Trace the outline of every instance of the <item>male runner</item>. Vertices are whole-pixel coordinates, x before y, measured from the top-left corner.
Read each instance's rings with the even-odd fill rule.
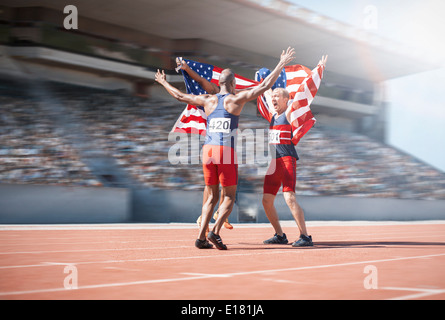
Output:
[[[281,71],[285,66],[294,59],[295,50],[289,47],[286,51],[282,52],[279,62],[276,67],[262,83],[252,89],[235,93],[236,80],[234,74],[229,68],[222,71],[219,79],[220,91],[217,95],[208,94],[200,95],[185,94],[167,82],[164,71],[158,71],[154,78],[175,98],[179,101],[198,106],[203,106],[207,117],[206,139],[203,148],[203,168],[205,183],[202,212],[202,221],[198,238],[195,242],[196,248],[211,248],[212,246],[206,239],[205,233],[215,206],[218,201],[219,183],[223,188],[224,198],[219,210],[219,216],[212,230],[208,234],[207,238],[220,250],[228,249],[223,243],[219,233],[224,221],[228,218],[232,210],[235,199],[237,183],[238,169],[235,150],[236,133],[239,116],[246,102],[253,100],[272,87],[278,78]]]
[[[220,87],[214,83],[208,81],[197,73],[188,65],[186,61],[180,58],[176,58],[177,69],[175,70],[177,71],[180,69],[184,70],[190,77],[194,80],[209,94],[216,94],[220,92]],[[229,222],[227,217],[223,224],[226,229],[233,229],[233,226]],[[197,220],[198,227],[200,228],[202,220],[202,215],[200,215]],[[213,216],[213,219],[217,220],[219,213],[219,207]],[[224,194],[225,193],[221,192],[220,199],[219,203],[222,204],[224,198]],[[209,233],[209,227],[207,226],[206,232]],[[236,90],[237,93],[240,90]]]
[[[286,112],[288,108],[289,94],[287,90],[283,88],[276,88],[272,94],[272,105],[275,110],[274,114],[269,113],[265,118],[270,122],[269,133],[269,143],[275,151],[275,156],[266,174],[264,181],[262,202],[267,216],[275,231],[275,235],[271,238],[264,241],[263,244],[287,244],[288,242],[286,235],[282,230],[274,204],[275,197],[282,184],[283,186],[283,196],[297,224],[300,234],[300,238],[291,245],[294,247],[309,246],[313,246],[312,237],[308,235],[304,217],[304,212],[296,200],[295,192],[296,180],[296,161],[299,159],[294,146],[292,143],[292,128],[290,118],[290,113]],[[327,60],[327,56],[323,56],[319,64],[325,67]]]
[[[304,216],[304,212],[297,202],[295,197],[296,175],[296,163],[298,156],[292,141],[292,128],[289,120],[285,112],[288,106],[289,94],[287,90],[283,88],[276,88],[272,94],[272,104],[276,113],[271,115],[269,131],[269,143],[273,154],[275,148],[275,153],[264,180],[262,203],[266,214],[275,231],[275,235],[271,238],[264,241],[263,244],[287,244],[288,242],[286,235],[282,230],[274,204],[275,197],[282,184],[283,186],[283,196],[298,226],[300,233],[300,238],[291,245],[295,247],[302,246],[313,246],[312,239],[307,233]]]

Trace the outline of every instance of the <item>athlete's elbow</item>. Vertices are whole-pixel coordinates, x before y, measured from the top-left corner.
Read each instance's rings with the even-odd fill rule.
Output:
[[[261,94],[268,90],[269,89],[273,86],[274,82],[273,82],[266,78],[263,82],[261,82],[257,88],[258,91],[261,91]]]
[[[218,94],[219,92],[219,90],[213,87],[212,87],[210,88],[208,89],[210,90],[205,90],[210,94]]]
[[[266,92],[269,89],[273,86],[273,84],[269,84],[269,83],[262,82],[258,87],[256,91],[256,95],[259,96]]]
[[[183,94],[179,92],[173,92],[172,95],[175,99],[181,102],[184,102],[184,98],[185,99]]]

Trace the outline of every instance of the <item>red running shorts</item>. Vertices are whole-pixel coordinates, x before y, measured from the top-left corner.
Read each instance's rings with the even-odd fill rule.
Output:
[[[282,184],[283,186],[283,192],[295,192],[296,180],[296,158],[291,156],[281,157],[282,158],[273,159],[269,167],[264,180],[263,191],[265,193],[276,195]]]
[[[227,186],[237,185],[238,179],[238,168],[236,152],[233,148],[225,146],[213,145],[204,145],[202,149],[203,153],[202,158],[204,178],[206,185],[216,185],[220,183],[223,187],[229,187]]]

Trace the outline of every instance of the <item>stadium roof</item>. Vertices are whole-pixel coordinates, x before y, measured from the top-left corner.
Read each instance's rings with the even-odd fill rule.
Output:
[[[382,38],[372,33],[361,30],[318,14],[309,10],[293,5],[283,0],[258,1],[250,0],[138,0],[127,1],[122,0],[73,0],[69,2],[77,7],[79,16],[117,25],[174,40],[187,39],[199,39],[270,57],[278,57],[282,49],[291,46],[296,47],[299,63],[314,67],[323,54],[329,54],[328,70],[337,73],[357,78],[368,79],[376,82],[432,69],[439,66],[430,59],[420,58],[422,52]],[[3,0],[4,5],[15,7],[40,6],[62,11],[66,3],[50,0]],[[245,54],[243,58],[249,59]]]

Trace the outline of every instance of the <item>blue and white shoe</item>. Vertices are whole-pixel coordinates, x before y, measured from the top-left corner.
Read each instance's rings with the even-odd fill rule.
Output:
[[[269,239],[263,241],[264,244],[287,244],[288,242],[288,240],[285,233],[283,233],[283,236],[279,236],[276,232],[273,237]]]
[[[310,236],[300,235],[300,238],[294,242],[292,244],[293,247],[298,247],[313,246],[312,237]]]

